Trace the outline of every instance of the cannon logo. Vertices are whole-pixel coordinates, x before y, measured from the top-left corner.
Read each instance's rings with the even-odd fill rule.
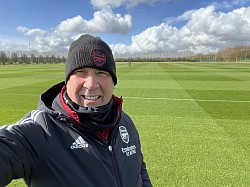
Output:
[[[126,127],[122,126],[120,126],[119,129],[120,134],[121,138],[123,141],[124,142],[128,144],[129,142],[129,135],[127,130]]]

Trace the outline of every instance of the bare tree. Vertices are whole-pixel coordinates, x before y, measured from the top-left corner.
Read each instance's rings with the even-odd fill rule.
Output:
[[[26,54],[22,54],[20,59],[21,63],[28,64],[29,62],[28,56]]]
[[[35,54],[32,53],[30,57],[30,61],[31,63],[35,62],[36,58]]]
[[[18,60],[18,56],[16,52],[12,52],[14,53],[11,53],[11,59],[14,64],[17,64]]]
[[[6,53],[4,51],[0,51],[0,61],[4,66],[8,60]]]

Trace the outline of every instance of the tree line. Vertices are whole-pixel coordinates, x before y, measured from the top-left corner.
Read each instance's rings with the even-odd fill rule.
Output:
[[[36,55],[32,53],[32,54],[28,56],[26,53],[24,53],[20,55],[16,52],[12,52],[9,57],[5,54],[7,53],[3,51],[0,51],[0,63],[1,65],[14,64],[34,64],[32,63],[39,64],[43,64],[50,63],[50,64],[54,63],[54,64],[63,62],[64,63],[66,62],[66,58],[64,57],[52,55],[44,55],[46,56],[40,55],[36,56]]]
[[[215,53],[203,54],[194,54],[190,52],[189,51],[187,55],[176,56],[172,55],[170,56],[166,55],[163,57],[164,55],[154,55],[152,54],[146,57],[128,57],[116,58],[116,61],[124,62],[122,61],[131,62],[178,62],[182,61],[199,62],[250,62],[250,46],[234,46],[236,47],[228,48],[224,49]]]
[[[250,47],[248,46],[235,46],[237,47],[227,48],[216,53],[202,54],[198,54],[194,55],[190,54],[186,56],[178,57],[159,57],[151,55],[150,57],[137,57],[119,58],[114,59],[118,62],[130,61],[137,62],[135,61],[142,62],[149,62],[147,61],[156,62],[167,62],[182,61],[205,62],[241,62],[243,61],[250,62]],[[12,52],[9,56],[7,56],[5,51],[0,51],[0,65],[13,64],[31,64],[36,63],[34,64],[59,63],[65,63],[66,61],[66,57],[62,56],[48,55],[37,55],[33,54],[33,53],[28,56],[26,52],[21,54],[16,52]]]

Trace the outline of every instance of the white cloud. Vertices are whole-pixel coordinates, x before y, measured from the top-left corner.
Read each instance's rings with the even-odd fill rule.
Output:
[[[151,27],[136,35],[132,36],[130,45],[120,44],[112,44],[111,47],[113,50],[114,54],[155,52],[178,51],[184,51],[188,50],[197,53],[206,53],[216,51],[221,48],[227,47],[231,47],[232,45],[239,44],[243,41],[250,41],[250,7],[239,8],[226,13],[216,11],[216,6],[209,6],[195,10],[190,10],[175,18],[167,18],[165,22],[159,25]],[[111,7],[118,7],[123,5],[130,6],[142,3],[153,3],[157,0],[138,0],[134,1],[130,0],[111,1],[91,0],[92,4],[96,7],[103,9],[95,12],[92,19],[87,20],[79,15],[75,17],[67,19],[63,21],[49,31],[47,31],[40,29],[31,29],[24,27],[19,27],[18,30],[27,36],[34,38],[32,42],[32,47],[38,50],[45,51],[54,51],[65,50],[71,42],[77,38],[80,34],[87,33],[95,34],[98,33],[113,33],[124,34],[128,33],[132,26],[132,18],[130,14],[122,15],[113,13]],[[177,23],[183,20],[187,22],[181,29],[170,25],[173,23]],[[229,2],[228,0],[223,3]],[[236,3],[236,0],[232,1]]]
[[[237,9],[231,12],[225,13],[219,12],[215,12],[215,8],[212,6],[208,6],[210,7],[200,9],[193,13],[191,18],[185,27],[190,30],[193,34],[198,34],[202,33],[208,36],[212,36],[219,37],[221,41],[229,41],[227,42],[234,40],[234,41],[245,40],[250,40],[250,35],[249,31],[250,27],[250,7]]]
[[[98,11],[94,13],[94,18],[91,20],[87,21],[87,24],[88,32],[95,33],[95,32],[108,33],[114,33],[127,34],[131,28],[132,26],[132,16],[127,14],[123,16],[120,14],[112,14],[114,13],[110,10],[112,9],[106,9],[104,10]]]
[[[170,2],[175,0],[91,0],[91,4],[95,7],[100,9],[113,8],[117,8],[124,5],[128,8],[132,8],[138,6],[140,4],[148,4],[152,5],[157,2]]]
[[[2,40],[0,40],[0,49],[4,51],[19,51],[28,50],[28,43],[24,44],[26,43],[19,43],[18,41],[18,44],[15,40],[15,42],[6,41],[6,39]]]
[[[164,20],[166,24],[170,24],[171,25],[173,23],[182,21],[186,21],[190,19],[192,15],[196,10],[189,10],[185,12],[181,15],[177,17],[169,17]]]
[[[171,45],[170,41],[175,39],[175,36],[173,36],[173,33],[177,33],[179,31],[175,28],[164,24],[160,24],[162,25],[152,27],[146,30],[140,34],[136,36],[132,37],[132,49],[136,50],[145,51],[163,51],[168,48],[173,48],[172,43]]]
[[[90,21],[83,18],[79,15],[75,17],[67,19],[63,21],[59,24],[51,31],[47,31],[39,29],[31,29],[24,27],[18,27],[18,31],[22,32],[24,35],[29,36],[34,38],[33,47],[40,51],[45,51],[49,50],[56,51],[64,49],[65,50],[68,45],[76,38],[81,34],[86,33],[115,33],[124,34],[128,33],[132,26],[132,16],[127,14],[123,16],[120,14],[114,14],[111,9],[108,8],[95,12],[93,17]]]
[[[65,20],[60,23],[56,28],[57,31],[67,33],[76,33],[83,32],[87,25],[86,24],[86,20],[84,20],[79,14],[78,16],[71,18]]]
[[[47,33],[45,30],[39,29],[27,29],[29,28],[19,26],[17,29],[17,30],[21,32],[25,35],[30,36],[43,35]]]
[[[111,8],[115,8],[119,7],[125,3],[127,1],[125,0],[91,0],[91,4],[95,7],[101,9]]]
[[[124,50],[125,46],[120,44],[111,46],[115,53],[118,53],[122,51],[129,51],[128,48],[135,52],[156,51],[160,52],[167,51],[181,51],[190,50],[195,53],[207,53],[216,51],[221,48],[230,47],[233,45],[239,44],[243,41],[250,41],[250,7],[240,8],[227,13],[216,12],[214,6],[208,6],[210,7],[203,8],[193,11],[185,12],[183,15],[179,16],[180,20],[188,18],[186,25],[179,29],[176,28],[165,23],[150,28],[137,35],[132,37],[132,45],[127,46],[127,50]],[[118,49],[120,45],[123,50]]]
[[[219,9],[222,9],[220,8],[224,9],[227,8],[225,9],[230,9],[236,7],[242,7],[246,5],[250,2],[250,0],[222,0],[224,1],[220,1],[211,3],[211,6],[213,6]]]
[[[139,5],[140,4],[149,4],[153,5],[154,3],[159,1],[164,2],[161,0],[127,0],[126,3],[126,7],[129,8],[135,7]],[[165,0],[165,2],[167,2],[170,0]]]
[[[29,40],[27,40],[24,38],[8,36],[0,35],[0,50],[3,51],[18,51],[29,50]]]

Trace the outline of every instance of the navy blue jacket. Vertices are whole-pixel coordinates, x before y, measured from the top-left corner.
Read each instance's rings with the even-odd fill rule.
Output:
[[[122,110],[118,112],[119,117],[109,137],[109,143],[107,143],[94,133],[86,128],[82,128],[67,116],[63,114],[59,111],[55,111],[51,106],[53,101],[62,89],[63,83],[59,83],[47,91],[42,95],[39,104],[39,109],[30,112],[22,119],[14,125],[3,126],[0,130],[0,187],[7,185],[12,179],[23,178],[28,186],[35,187],[94,187],[148,187],[152,186],[144,162],[138,133],[131,119]]]

